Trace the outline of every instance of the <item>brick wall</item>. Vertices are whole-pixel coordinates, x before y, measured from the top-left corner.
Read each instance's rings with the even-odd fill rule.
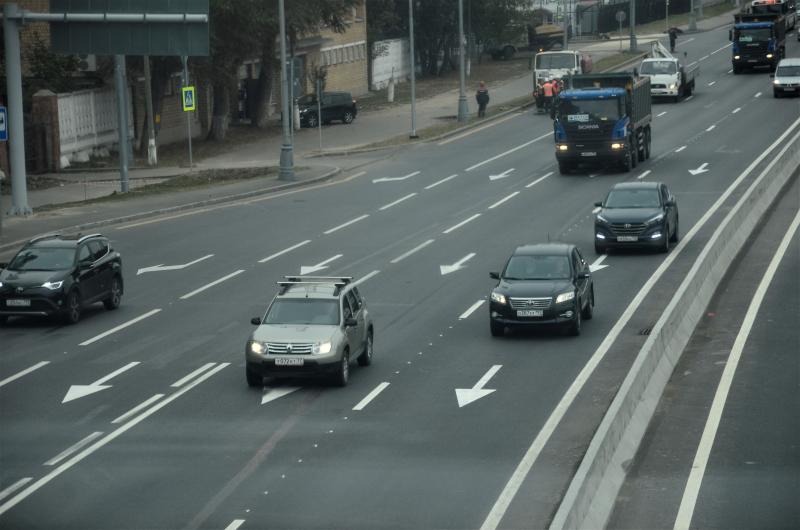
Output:
[[[49,23],[37,22],[35,23],[27,23],[20,29],[20,43],[22,54],[22,71],[24,77],[30,74],[26,54],[30,49],[37,35],[42,40],[49,45],[50,38]],[[14,0],[20,9],[38,13],[45,13],[49,12],[49,0]],[[0,0],[0,9],[5,2],[4,0]]]
[[[367,32],[366,15],[366,0],[360,6],[355,8],[350,20],[350,24],[344,33],[338,33],[324,27],[319,34],[328,41],[318,52],[309,54],[308,61],[309,65],[313,63],[327,67],[326,91],[348,91],[357,96],[368,92],[368,55],[366,39]]]

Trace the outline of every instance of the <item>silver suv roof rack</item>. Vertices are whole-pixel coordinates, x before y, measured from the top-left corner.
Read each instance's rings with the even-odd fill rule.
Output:
[[[294,285],[334,285],[334,295],[338,296],[342,288],[352,281],[352,277],[338,277],[316,276],[284,276],[285,280],[276,282],[280,287],[280,294],[285,294],[289,288]]]

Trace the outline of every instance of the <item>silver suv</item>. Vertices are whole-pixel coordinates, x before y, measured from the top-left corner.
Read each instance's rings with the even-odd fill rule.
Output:
[[[262,386],[264,377],[291,377],[330,374],[337,385],[346,386],[349,379],[349,367],[354,358],[360,366],[371,365],[373,354],[373,324],[364,300],[350,277],[286,276],[284,281],[278,281],[279,290],[263,317],[255,317],[250,321],[259,327],[251,334],[246,346],[246,380],[250,387]]]

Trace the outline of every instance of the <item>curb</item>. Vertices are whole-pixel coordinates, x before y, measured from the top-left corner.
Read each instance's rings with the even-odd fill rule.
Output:
[[[129,222],[165,214],[189,210],[217,204],[227,203],[309,185],[325,181],[341,172],[341,168],[335,168],[317,177],[301,181],[292,182],[267,188],[199,201],[147,211],[120,217],[106,219],[62,228],[64,232],[76,231]],[[27,242],[30,238],[7,243],[0,245],[0,252],[15,248]]]
[[[549,528],[554,530],[589,527],[604,528],[626,476],[628,464],[634,458],[663,392],[697,324],[731,264],[780,192],[800,166],[800,134],[797,130],[759,174],[728,212],[722,222],[715,230],[667,306],[638,355],[603,418],[566,492]],[[796,121],[786,132],[798,126]]]

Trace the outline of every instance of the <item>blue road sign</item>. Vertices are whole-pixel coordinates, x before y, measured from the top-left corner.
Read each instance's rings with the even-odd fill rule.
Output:
[[[7,110],[5,106],[0,106],[0,141],[7,141],[8,137],[7,120]]]

